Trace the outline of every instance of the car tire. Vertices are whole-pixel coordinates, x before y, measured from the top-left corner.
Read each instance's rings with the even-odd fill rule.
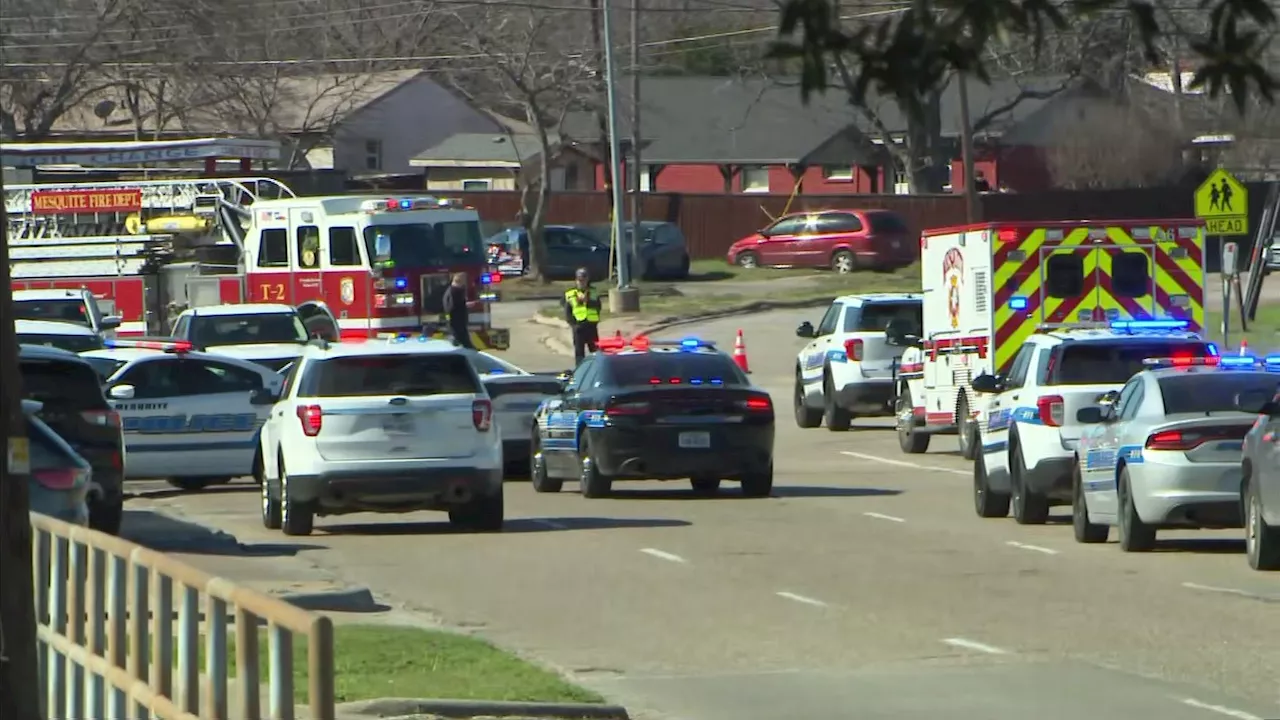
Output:
[[[466,503],[452,508],[448,511],[449,523],[458,529],[475,532],[498,532],[502,530],[505,522],[504,496],[501,486],[495,494],[477,496]]]
[[[854,272],[858,269],[856,256],[851,252],[847,250],[838,250],[832,256],[830,266],[833,271],[839,274],[846,274]]]
[[[1072,517],[1073,533],[1077,543],[1090,544],[1104,543],[1108,540],[1110,527],[1107,525],[1092,523],[1089,518],[1087,502],[1085,497],[1083,480],[1078,462],[1073,465],[1072,482]]]
[[[773,467],[771,462],[766,469],[749,473],[743,475],[740,482],[742,495],[748,498],[763,498],[768,497],[772,494],[773,484]]]
[[[962,396],[959,401],[956,413],[958,432],[958,449],[961,456],[967,460],[973,460],[978,453],[980,445],[980,438],[976,421],[972,418],[967,396]]]
[[[754,269],[760,267],[759,256],[753,252],[748,251],[738,254],[735,260],[736,265],[744,269]]]
[[[282,502],[278,499],[271,497],[270,484],[264,480],[260,485],[261,503],[261,513],[263,525],[266,529],[279,530],[282,526]]]
[[[219,478],[195,477],[184,477],[180,478],[172,478],[168,479],[168,483],[175,488],[188,492],[197,492],[214,485],[224,482],[224,480]]]
[[[975,511],[980,518],[1006,518],[1009,513],[1011,500],[1009,494],[997,492],[991,489],[989,484],[983,455],[979,454],[974,462],[973,481],[973,496]]]
[[[535,447],[535,451],[530,462],[531,467],[530,472],[531,485],[536,493],[557,493],[561,491],[563,484],[562,480],[549,478],[547,471],[545,457],[540,449]]]
[[[256,451],[253,463],[252,476],[256,484],[262,485],[264,481],[264,466],[261,454],[261,450],[260,449]]]
[[[1280,569],[1280,531],[1268,525],[1262,515],[1262,502],[1255,482],[1247,482],[1244,494],[1246,553],[1250,567],[1259,571],[1272,571]]]
[[[584,437],[580,453],[580,491],[584,498],[595,499],[608,497],[611,491],[612,481],[600,471],[591,455],[589,443]]]
[[[930,434],[918,431],[918,427],[915,421],[913,410],[909,402],[909,392],[904,384],[896,397],[894,406],[895,428],[901,451],[907,454],[922,454],[927,452],[931,438]]]
[[[1133,499],[1127,466],[1121,471],[1117,489],[1119,509],[1118,515],[1119,543],[1123,552],[1148,552],[1154,549],[1156,542],[1156,529],[1144,523],[1138,514]]]
[[[688,255],[685,255],[682,260],[679,268],[675,276],[675,279],[680,280],[684,280],[689,279],[691,267],[691,261]]]
[[[308,536],[313,532],[314,524],[314,507],[311,503],[298,502],[289,497],[289,482],[286,468],[282,458],[279,464],[281,520],[281,529],[286,536]]]
[[[119,495],[114,502],[107,503],[103,500],[90,501],[88,505],[89,513],[89,527],[94,530],[111,535],[118,535],[122,526],[123,508],[123,495]]]
[[[1017,443],[1013,443],[1009,459],[1010,482],[1012,489],[1011,505],[1015,523],[1022,525],[1042,525],[1047,522],[1049,514],[1049,503],[1047,498],[1026,487],[1026,472],[1025,463],[1021,449]]]
[[[692,488],[695,493],[701,495],[714,495],[718,493],[722,482],[720,478],[707,476],[697,476],[690,479]]]
[[[806,405],[802,376],[797,372],[795,379],[794,406],[794,412],[797,426],[803,429],[810,429],[819,427],[823,420],[823,413],[822,409],[811,408]]]
[[[828,430],[834,432],[843,432],[849,430],[853,418],[851,412],[838,406],[834,387],[829,374],[824,376],[823,389],[823,401],[824,405],[823,420]]]

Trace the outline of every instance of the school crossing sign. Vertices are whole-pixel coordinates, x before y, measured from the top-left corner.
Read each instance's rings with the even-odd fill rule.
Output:
[[[1248,235],[1248,196],[1247,189],[1225,170],[1218,168],[1196,190],[1194,198],[1195,215],[1206,222],[1206,235],[1235,236]]]

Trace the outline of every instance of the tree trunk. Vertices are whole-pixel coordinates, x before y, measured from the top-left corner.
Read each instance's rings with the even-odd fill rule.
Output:
[[[910,194],[940,193],[950,172],[950,158],[941,136],[941,90],[933,90],[918,100],[919,104],[912,112],[907,112],[907,131],[904,143],[907,157],[906,170]]]
[[[535,189],[527,182],[521,184],[521,221],[529,235],[530,261],[530,273],[542,283],[549,283],[550,279],[542,272],[546,259],[546,250],[544,232],[550,199],[550,165],[549,160],[552,150],[549,134],[538,108],[531,104],[526,107],[526,114],[535,130],[539,143],[538,176]],[[530,207],[530,192],[534,192],[533,206]]]
[[[9,472],[7,460],[0,460],[0,589],[0,674],[0,718],[7,720],[42,720],[41,696],[43,688],[37,666],[34,596],[32,577],[32,535],[29,517],[28,477]],[[4,420],[4,438],[17,436],[25,439],[25,424],[20,403],[22,391],[14,329],[7,243],[0,246],[0,266],[5,268],[4,289],[0,293],[0,420]],[[8,227],[3,206],[0,202],[0,228]],[[0,177],[0,197],[3,197],[3,181]]]

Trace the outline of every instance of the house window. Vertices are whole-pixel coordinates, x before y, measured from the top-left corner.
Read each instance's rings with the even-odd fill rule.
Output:
[[[564,189],[569,190],[578,190],[579,176],[579,165],[574,162],[570,162],[564,166]]]
[[[893,169],[893,192],[896,194],[909,194],[910,188],[910,182],[909,175],[906,170],[901,164],[895,163]]]
[[[823,175],[826,180],[837,181],[849,181],[853,179],[854,175],[852,166],[822,166]]]
[[[492,181],[489,179],[474,179],[470,180],[463,180],[461,189],[464,191],[485,191],[490,190]]]
[[[380,140],[373,139],[365,141],[365,166],[367,170],[371,170],[378,171],[382,169],[382,144]]]
[[[763,166],[743,166],[740,171],[740,175],[741,191],[745,193],[768,193],[770,188],[768,167]]]
[[[640,171],[639,186],[641,192],[653,192],[653,172],[650,165],[641,165]]]

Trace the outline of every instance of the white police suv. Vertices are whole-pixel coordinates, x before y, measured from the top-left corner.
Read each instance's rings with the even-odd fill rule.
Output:
[[[189,309],[180,314],[173,325],[172,340],[185,341],[205,351],[257,363],[277,371],[296,360],[310,336],[301,316],[295,308],[281,304],[250,304],[208,306]]]
[[[260,365],[228,357],[193,351],[188,343],[134,340],[107,340],[108,348],[81,353],[103,380],[106,397],[121,419],[127,459],[127,479],[166,479],[178,489],[196,490],[254,472],[258,432],[282,383],[282,376]]]
[[[856,416],[889,416],[893,414],[895,366],[905,349],[887,343],[886,329],[892,324],[901,327],[905,334],[919,335],[922,324],[922,295],[885,293],[843,296],[835,299],[815,328],[807,321],[797,328],[796,335],[810,341],[797,355],[793,404],[797,425],[802,428],[815,428],[823,424],[831,431],[847,431]]]
[[[265,526],[294,536],[311,534],[315,517],[360,512],[401,513],[422,510],[446,510],[453,525],[479,531],[500,531],[504,521],[502,433],[493,422],[493,403],[464,349],[434,339],[404,337],[332,344],[320,340],[308,346],[288,372],[281,395],[273,407],[260,439],[262,466],[262,518]]]
[[[1008,516],[1011,505],[1018,524],[1044,524],[1051,506],[1071,504],[1071,475],[1077,445],[1085,427],[1076,417],[1079,410],[1094,404],[1100,396],[1123,386],[1143,365],[1145,358],[1181,355],[1201,356],[1218,354],[1214,345],[1185,330],[1185,321],[1122,321],[1099,327],[1072,326],[1035,333],[1027,339],[1002,377],[986,374],[973,378],[972,389],[990,399],[977,418],[981,448],[974,465],[973,498],[977,515],[987,518]]]

